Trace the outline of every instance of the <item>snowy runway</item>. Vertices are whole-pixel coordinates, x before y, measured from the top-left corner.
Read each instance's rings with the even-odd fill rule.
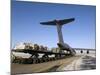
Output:
[[[93,51],[89,54],[85,54],[87,53],[80,54],[82,53],[77,52],[76,56],[80,55],[80,58],[77,60],[75,60],[68,65],[67,65],[61,69],[63,70],[61,71],[74,71],[83,70],[87,70],[96,69],[96,61],[95,50],[93,53]]]

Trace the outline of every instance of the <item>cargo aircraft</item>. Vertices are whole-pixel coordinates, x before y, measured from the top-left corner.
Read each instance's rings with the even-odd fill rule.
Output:
[[[58,36],[59,42],[57,44],[60,49],[60,50],[64,50],[69,51],[71,55],[75,55],[76,53],[74,49],[69,46],[69,45],[64,42],[62,32],[62,27],[63,25],[74,21],[76,19],[74,18],[68,18],[70,19],[57,20],[50,21],[44,22],[40,22],[40,24],[45,25],[49,25],[58,27],[57,28]]]

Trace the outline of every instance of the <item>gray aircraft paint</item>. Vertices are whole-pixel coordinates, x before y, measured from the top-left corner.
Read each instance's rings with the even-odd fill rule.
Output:
[[[58,34],[59,43],[63,48],[61,49],[65,48],[67,50],[68,48],[71,52],[73,56],[75,54],[75,50],[71,48],[68,44],[64,43],[63,39],[62,30],[62,26],[67,23],[71,22],[75,20],[74,18],[69,18],[71,19],[58,20],[51,21],[45,22],[41,22],[40,24],[46,25],[57,26],[57,30]]]

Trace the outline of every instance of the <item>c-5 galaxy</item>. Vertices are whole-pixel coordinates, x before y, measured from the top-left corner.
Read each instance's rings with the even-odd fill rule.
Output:
[[[76,53],[74,49],[72,48],[67,44],[63,41],[62,31],[62,27],[63,25],[71,22],[75,20],[75,18],[68,18],[70,19],[57,20],[50,21],[44,22],[40,22],[40,24],[45,25],[49,25],[58,27],[57,28],[58,36],[59,42],[57,44],[60,49],[60,50],[64,50],[69,51],[71,55],[75,55]]]

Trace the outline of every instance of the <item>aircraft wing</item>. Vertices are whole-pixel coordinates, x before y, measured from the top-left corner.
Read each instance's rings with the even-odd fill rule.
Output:
[[[40,24],[47,25],[56,25],[56,22],[54,21],[49,21],[47,22],[40,22]]]
[[[69,18],[71,19],[66,19],[60,20],[58,21],[62,24],[61,25],[68,23],[69,23],[75,20],[75,18]]]

